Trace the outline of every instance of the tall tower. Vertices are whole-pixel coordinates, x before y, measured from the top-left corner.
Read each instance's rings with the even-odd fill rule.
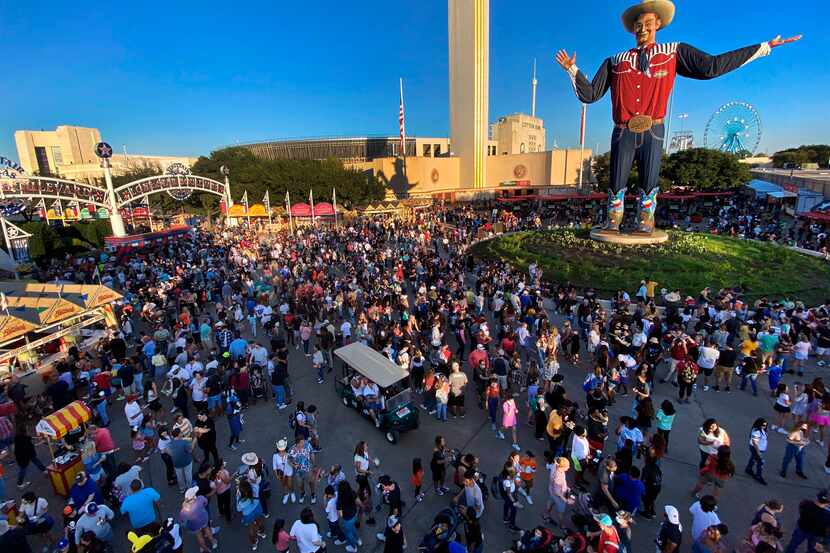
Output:
[[[489,0],[448,0],[450,120],[451,150],[460,160],[460,179],[462,188],[480,188],[485,186],[488,136],[489,46]]]
[[[534,57],[532,79],[531,83],[532,85],[531,108],[531,116],[534,117],[536,116],[536,90],[537,86],[536,71],[536,60]]]

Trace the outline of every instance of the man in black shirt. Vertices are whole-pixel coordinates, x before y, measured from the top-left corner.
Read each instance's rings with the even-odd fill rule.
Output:
[[[735,365],[737,357],[737,352],[728,344],[719,350],[719,355],[715,369],[715,384],[713,388],[716,391],[720,391],[720,385],[723,380],[724,384],[724,391],[729,393]]]
[[[202,451],[203,455],[202,463],[207,464],[209,460],[210,455],[213,455],[214,465],[219,468],[221,462],[216,445],[216,435],[215,424],[206,411],[200,411],[197,416],[197,419],[194,425],[194,433],[197,438],[197,443]]]
[[[799,506],[799,517],[790,541],[786,548],[785,553],[795,553],[802,543],[806,540],[808,544],[807,550],[811,552],[816,550],[815,546],[818,541],[826,539],[830,534],[830,491],[823,489],[818,492],[815,501],[803,500]]]
[[[657,537],[655,540],[657,547],[658,553],[673,553],[679,549],[682,541],[682,527],[679,520],[679,513],[677,509],[670,505],[666,505],[664,511],[664,519],[662,523]]]

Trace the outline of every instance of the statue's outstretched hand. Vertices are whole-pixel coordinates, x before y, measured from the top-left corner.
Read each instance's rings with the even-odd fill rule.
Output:
[[[777,36],[768,42],[769,46],[773,48],[786,44],[800,40],[802,37],[802,35],[798,35],[788,38],[782,40],[781,35],[777,35]]]
[[[570,58],[566,51],[563,49],[556,53],[556,60],[565,71],[569,70],[571,66],[575,65],[576,59],[576,52]]]

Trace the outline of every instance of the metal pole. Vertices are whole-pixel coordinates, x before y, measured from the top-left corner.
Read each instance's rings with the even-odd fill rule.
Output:
[[[586,120],[586,112],[587,108],[586,104],[582,104],[581,116],[580,135],[580,150],[579,173],[578,189],[581,190],[583,177],[584,155],[585,132]]]
[[[226,222],[227,226],[236,226],[237,222],[236,219],[230,216],[230,211],[233,204],[232,195],[231,197],[229,179],[228,174],[224,175],[225,187],[226,216]]]
[[[2,230],[7,250],[10,258],[15,264],[15,269],[14,274],[15,280],[19,280],[19,274],[16,268],[17,264],[12,247],[10,239],[8,235],[6,220],[5,216],[0,216],[0,225],[2,225]]]
[[[669,112],[668,121],[668,125],[664,137],[664,148],[666,153],[668,153],[669,146],[670,142],[671,130],[671,126],[673,110],[673,105],[675,94],[674,90],[671,91],[670,98]]]
[[[104,173],[110,208],[110,221],[114,237],[121,237],[126,236],[126,232],[123,220],[118,209],[113,185],[109,160],[108,158],[102,158]]]

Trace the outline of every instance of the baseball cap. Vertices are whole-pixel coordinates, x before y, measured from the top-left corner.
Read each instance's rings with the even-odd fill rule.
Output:
[[[666,505],[664,509],[667,518],[670,523],[678,526],[680,531],[682,532],[682,526],[680,525],[679,512],[677,508],[670,505]]]
[[[97,513],[99,509],[98,505],[96,503],[92,502],[86,506],[86,513],[89,515],[93,515]]]
[[[61,552],[65,549],[69,547],[69,543],[68,539],[64,538],[63,538],[56,544],[55,551],[57,552]]]
[[[388,517],[387,522],[387,526],[390,528],[394,528],[400,521],[398,517],[393,515]]]

